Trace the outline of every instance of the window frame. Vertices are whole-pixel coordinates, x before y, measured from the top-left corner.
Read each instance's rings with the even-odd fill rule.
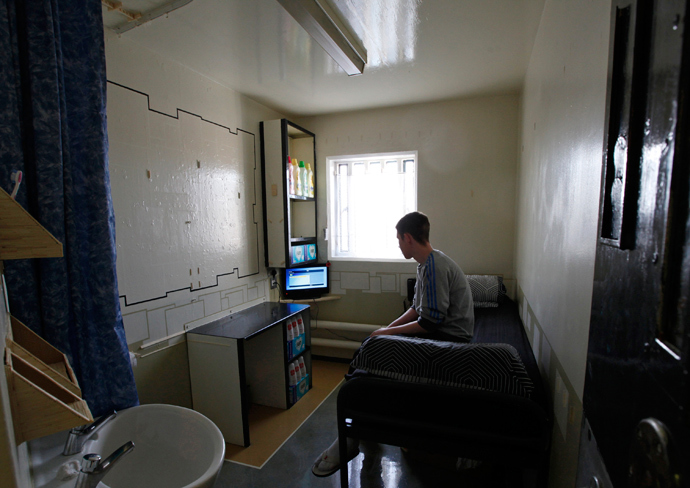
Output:
[[[342,262],[376,262],[405,263],[409,261],[400,253],[398,258],[386,258],[350,256],[334,256],[332,251],[334,244],[331,243],[335,238],[335,234],[332,230],[335,225],[335,210],[333,206],[334,201],[332,197],[335,185],[335,167],[337,163],[348,163],[352,168],[352,163],[359,162],[364,162],[367,170],[371,163],[379,163],[381,167],[381,172],[385,173],[386,162],[396,159],[399,165],[399,169],[404,169],[404,160],[409,159],[414,159],[415,168],[413,174],[414,198],[414,209],[418,210],[418,186],[419,160],[417,151],[397,151],[395,152],[354,154],[347,155],[331,156],[326,157],[327,179],[327,193],[326,197],[328,238],[326,244],[328,260]],[[351,169],[349,169],[348,176],[352,175]]]

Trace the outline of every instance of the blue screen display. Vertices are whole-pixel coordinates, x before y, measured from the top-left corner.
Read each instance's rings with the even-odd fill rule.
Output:
[[[316,267],[294,268],[286,270],[286,279],[285,288],[286,292],[303,290],[322,289],[323,292],[328,286],[328,268],[325,266],[320,266]]]

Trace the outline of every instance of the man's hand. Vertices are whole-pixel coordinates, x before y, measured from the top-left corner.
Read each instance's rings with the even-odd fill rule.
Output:
[[[424,334],[429,332],[424,329],[415,321],[409,323],[400,325],[390,325],[387,327],[381,328],[374,331],[369,336],[382,335],[410,334]]]
[[[384,327],[373,331],[370,335],[370,336],[385,335],[391,334],[390,330],[388,327]]]

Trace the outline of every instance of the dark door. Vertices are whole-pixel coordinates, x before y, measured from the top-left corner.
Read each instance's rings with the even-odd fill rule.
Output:
[[[603,162],[601,206],[583,409],[614,487],[637,486],[690,487],[690,415],[688,361],[690,347],[687,300],[690,296],[690,245],[688,147],[688,38],[686,26],[687,0],[613,0],[612,27],[606,139]]]

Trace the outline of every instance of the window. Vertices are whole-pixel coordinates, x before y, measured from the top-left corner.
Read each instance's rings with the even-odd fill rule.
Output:
[[[416,186],[417,153],[393,153],[358,156],[331,157],[327,159],[329,174],[328,202],[329,210],[329,259],[340,260],[383,260],[390,261],[405,260],[398,247],[395,226],[401,216],[417,209]]]

